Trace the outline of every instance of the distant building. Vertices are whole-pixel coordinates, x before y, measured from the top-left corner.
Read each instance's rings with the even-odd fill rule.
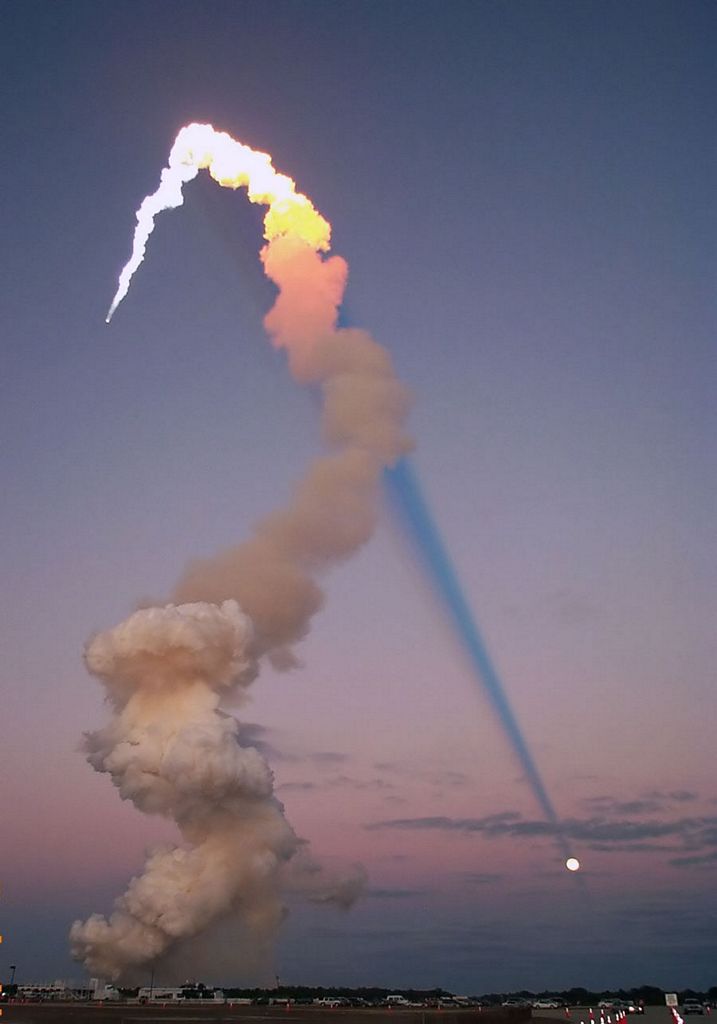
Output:
[[[148,1001],[152,1001],[169,1002],[179,1000],[184,998],[183,989],[178,987],[145,986],[139,989],[138,996],[139,1002]]]
[[[204,1003],[209,1002],[225,1002],[224,990],[207,988],[204,984],[186,983],[180,987],[146,986],[139,989],[138,998],[140,1002],[173,1002],[200,1001]]]
[[[18,984],[16,998],[21,1000],[34,1001],[41,1001],[76,1000],[87,999],[92,996],[92,987],[78,986],[73,983],[62,980],[57,980],[52,982]]]

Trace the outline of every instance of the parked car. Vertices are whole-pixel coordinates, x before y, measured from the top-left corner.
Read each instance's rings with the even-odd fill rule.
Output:
[[[557,1001],[550,999],[536,999],[532,1004],[533,1008],[538,1009],[557,1008],[561,1005]]]
[[[603,1000],[598,1004],[600,1008],[604,1008],[611,1009],[615,1011],[623,1011],[626,1013],[633,1013],[644,1014],[645,1010],[643,1001],[637,1002],[631,999],[625,1000],[615,998]]]
[[[704,1015],[704,1005],[696,999],[686,999],[682,1007],[682,1012],[684,1016],[691,1014],[695,1014]]]

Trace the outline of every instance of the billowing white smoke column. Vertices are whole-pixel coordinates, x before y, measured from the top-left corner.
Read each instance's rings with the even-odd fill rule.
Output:
[[[72,946],[93,971],[113,978],[127,968],[162,954],[174,939],[195,934],[241,897],[241,913],[273,929],[282,917],[275,879],[279,866],[295,852],[297,840],[272,795],[272,775],[258,751],[239,747],[236,720],[217,711],[221,695],[231,686],[247,684],[256,670],[248,650],[252,633],[250,622],[233,600],[219,606],[206,603],[140,610],[119,626],[96,637],[86,648],[87,667],[104,682],[115,713],[107,727],[87,737],[88,760],[99,771],[109,773],[123,798],[131,800],[140,810],[174,818],[190,848],[159,851],[149,857],[143,875],[133,880],[108,921],[96,914],[71,929]]]
[[[336,321],[348,270],[343,259],[320,255],[329,247],[330,227],[288,177],[275,173],[268,158],[205,125],[190,125],[179,133],[158,191],[140,206],[132,256],[122,273],[108,323],[142,260],[156,213],[182,203],[181,186],[205,166],[219,184],[234,188],[246,184],[250,200],[268,205],[262,261],[279,294],[264,323],[275,344],[287,349],[291,371],[298,381],[319,386],[323,394],[322,431],[331,451],[310,465],[289,506],[267,517],[245,544],[188,567],[174,591],[175,604],[138,611],[118,627],[94,638],[86,647],[86,666],[104,683],[114,714],[107,727],[86,737],[87,758],[96,770],[110,774],[121,795],[143,811],[175,819],[186,845],[151,853],[142,875],[133,879],[108,919],[97,915],[71,926],[72,950],[91,972],[114,978],[169,951],[177,941],[190,939],[227,914],[238,914],[257,945],[266,944],[282,919],[281,884],[303,891],[310,899],[348,905],[356,896],[362,879],[328,879],[304,851],[273,794],[272,772],[257,750],[239,746],[237,721],[219,709],[222,696],[247,686],[255,678],[262,655],[281,668],[294,664],[292,645],[305,635],[323,597],[315,575],[351,554],[370,537],[375,522],[381,471],[411,448],[402,428],[409,402],[385,350],[361,330],[337,330]],[[298,851],[292,879],[288,864]]]

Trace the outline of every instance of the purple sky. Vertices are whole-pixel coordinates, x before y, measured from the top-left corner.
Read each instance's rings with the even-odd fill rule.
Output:
[[[671,987],[715,984],[717,797],[714,780],[715,460],[715,7],[708,3],[275,2],[131,3],[5,4],[0,34],[5,101],[0,536],[3,817],[0,976],[17,963],[19,980],[80,975],[67,953],[67,925],[92,910],[107,911],[154,841],[173,831],[126,806],[78,752],[81,733],[104,721],[100,689],[84,672],[80,652],[90,633],[116,624],[141,600],[167,595],[187,560],[243,539],[257,518],[279,504],[319,444],[316,409],[263,337],[260,320],[273,298],[259,265],[260,213],[204,178],[188,187],[186,206],[160,220],[145,263],[109,329],[103,319],[129,248],[137,204],[154,187],[178,127],[192,119],[207,120],[271,155],[334,224],[334,247],[351,265],[345,317],[385,343],[415,396],[416,467],[536,761],[583,868],[587,899],[563,867],[500,727],[472,677],[399,529],[388,517],[369,548],[327,578],[328,604],[301,651],[306,666],[290,676],[264,671],[242,713],[267,751],[290,822],[332,863],[363,862],[370,876],[367,896],[348,916],[297,903],[278,944],[276,970],[286,982],[445,986],[460,991],[650,983]]]

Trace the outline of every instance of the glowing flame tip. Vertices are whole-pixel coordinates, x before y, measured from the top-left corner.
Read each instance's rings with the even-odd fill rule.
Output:
[[[183,185],[196,176],[200,169],[206,168],[217,183],[228,188],[246,187],[250,201],[267,206],[264,224],[266,241],[290,234],[305,242],[318,252],[327,252],[330,247],[331,227],[306,196],[298,192],[292,179],[274,169],[269,155],[251,149],[225,133],[216,131],[212,126],[193,123],[181,129],[172,147],[167,165],[161,173],[158,189],[143,200],[137,212],[137,222],[130,259],[121,272],[116,296],[106,319],[108,324],[115,309],[127,293],[132,277],[144,259],[147,242],[153,230],[156,215],[164,210],[179,207],[183,202]]]

